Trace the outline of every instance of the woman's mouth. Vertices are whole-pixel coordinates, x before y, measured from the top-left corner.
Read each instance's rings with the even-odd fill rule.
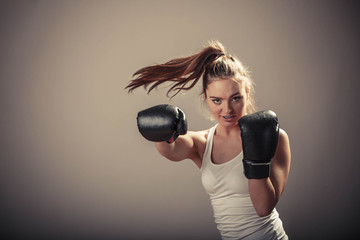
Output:
[[[236,117],[233,115],[229,115],[227,116],[222,116],[222,118],[226,121],[231,121]]]

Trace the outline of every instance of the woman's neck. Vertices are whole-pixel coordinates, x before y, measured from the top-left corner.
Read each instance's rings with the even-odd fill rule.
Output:
[[[223,137],[227,137],[231,138],[232,137],[236,137],[240,136],[240,129],[238,125],[230,126],[223,126],[219,124],[218,125],[216,128],[216,135]]]

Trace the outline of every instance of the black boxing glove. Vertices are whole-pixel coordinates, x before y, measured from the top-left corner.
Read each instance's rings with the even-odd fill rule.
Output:
[[[271,160],[275,153],[278,141],[279,129],[278,119],[275,113],[272,111],[267,110],[244,116],[238,120],[238,124],[241,130],[241,134],[243,150],[243,163],[245,176],[249,179],[262,179],[270,176],[271,168]]]
[[[138,128],[140,132],[143,137],[150,141],[157,142],[168,141],[166,142],[171,143],[175,141],[179,135],[183,135],[187,133],[187,123],[185,115],[182,110],[175,106],[166,104],[162,104],[140,111],[137,116],[137,122]]]

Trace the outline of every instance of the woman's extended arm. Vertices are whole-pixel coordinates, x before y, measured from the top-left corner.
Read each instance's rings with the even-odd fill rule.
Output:
[[[195,149],[194,148],[194,142],[191,136],[193,134],[189,131],[187,134],[179,136],[176,140],[176,141],[170,144],[166,142],[156,142],[155,145],[160,154],[170,160],[175,161],[180,161],[189,158],[193,153]]]
[[[189,131],[188,130],[187,134],[179,136],[176,141],[170,144],[166,142],[156,142],[155,145],[160,154],[166,158],[172,161],[180,161],[186,159],[190,159],[194,161],[200,168],[201,166],[201,154],[205,145],[206,139],[205,135],[206,131],[199,132]]]

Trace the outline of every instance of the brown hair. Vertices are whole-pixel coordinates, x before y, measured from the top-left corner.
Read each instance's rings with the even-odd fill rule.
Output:
[[[173,59],[163,64],[159,64],[145,67],[140,69],[134,73],[133,77],[138,76],[126,86],[128,93],[141,86],[143,86],[149,93],[157,86],[166,82],[173,82],[166,95],[169,96],[171,92],[174,92],[173,97],[182,90],[189,90],[194,87],[200,78],[203,77],[203,93],[206,97],[206,90],[209,83],[216,78],[231,78],[236,81],[243,84],[249,94],[247,112],[250,113],[255,111],[255,107],[253,95],[254,91],[253,82],[250,77],[249,71],[245,67],[237,58],[226,53],[224,46],[219,41],[215,41],[208,44],[203,50],[196,54],[186,57]]]

